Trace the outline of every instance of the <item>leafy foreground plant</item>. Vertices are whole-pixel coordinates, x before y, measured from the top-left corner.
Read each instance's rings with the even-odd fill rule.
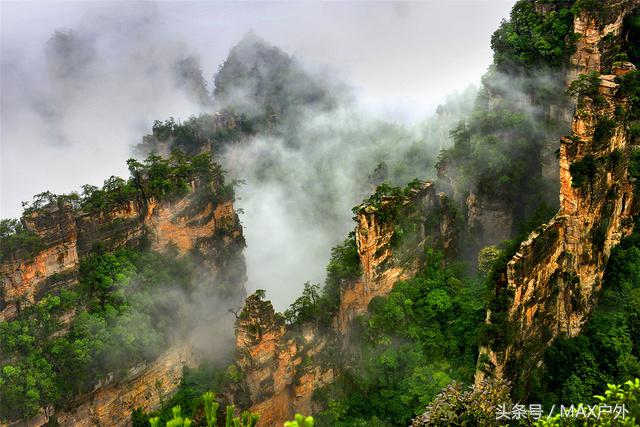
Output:
[[[495,411],[498,406],[509,402],[509,383],[499,380],[489,379],[476,386],[470,386],[466,391],[460,382],[453,382],[438,394],[423,415],[417,417],[413,420],[412,427],[444,426],[470,426],[475,425],[489,426],[497,424]]]
[[[260,417],[259,414],[243,411],[239,417],[235,417],[235,405],[227,405],[226,412],[225,427],[255,427]],[[218,419],[217,415],[220,404],[215,399],[215,393],[208,391],[201,396],[204,402],[205,420],[208,427],[216,427]],[[166,423],[166,427],[190,427],[194,425],[190,418],[182,416],[182,409],[180,405],[177,405],[172,408],[173,418]],[[300,414],[295,414],[295,420],[285,422],[283,427],[314,427],[314,419],[310,416],[306,417]],[[150,427],[160,427],[160,417],[154,417],[149,419]]]
[[[213,427],[217,425],[217,412],[219,407],[219,403],[215,401],[215,393],[211,392],[207,392],[203,394],[205,414],[207,425],[209,427]]]
[[[289,421],[284,423],[284,427],[313,427],[314,425],[314,421],[313,417],[309,416],[306,417],[300,414],[296,414],[295,416],[295,420],[293,421]]]
[[[593,396],[599,401],[598,408],[607,408],[622,407],[625,412],[624,419],[620,412],[610,411],[599,411],[597,419],[588,419],[582,422],[584,426],[603,427],[615,426],[632,427],[639,426],[638,421],[640,418],[640,407],[638,404],[640,400],[640,379],[637,378],[632,381],[628,381],[622,385],[608,384],[604,396],[600,395]],[[563,417],[559,414],[548,419],[540,420],[535,424],[535,427],[558,427],[563,426],[576,425],[576,420],[571,418]],[[585,407],[584,403],[577,405],[577,411]],[[586,408],[583,412],[587,413],[590,411]]]
[[[172,408],[173,415],[173,419],[166,423],[166,427],[190,427],[192,424],[192,420],[187,417],[183,418],[181,413],[182,409],[179,405]],[[160,421],[159,417],[154,417],[149,420],[151,427],[159,427],[159,421]]]
[[[235,405],[228,405],[226,408],[226,414],[225,427],[255,427],[260,416],[257,414],[245,411],[238,417],[235,416]],[[215,393],[211,392],[207,392],[202,395],[204,403],[206,423],[208,427],[213,427],[217,426],[217,412],[219,407],[219,403],[215,401]],[[182,416],[181,406],[177,405],[172,408],[173,418],[166,423],[166,427],[190,427],[194,424],[190,418]],[[150,427],[160,427],[160,417],[154,417],[149,419]]]
[[[413,420],[412,427],[451,426],[496,426],[501,425],[547,427],[581,426],[592,427],[608,427],[613,426],[638,427],[640,418],[640,378],[620,385],[608,384],[603,396],[596,394],[597,405],[586,405],[582,403],[565,409],[569,412],[564,413],[558,408],[555,416],[545,416],[537,420],[525,417],[512,418],[505,422],[498,419],[499,407],[512,407],[509,395],[509,383],[503,381],[490,379],[464,390],[462,384],[454,382],[441,391],[427,408],[426,412]]]

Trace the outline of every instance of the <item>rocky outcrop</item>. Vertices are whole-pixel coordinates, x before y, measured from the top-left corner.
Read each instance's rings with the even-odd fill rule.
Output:
[[[310,327],[305,327],[301,334],[293,334],[288,331],[283,316],[275,312],[270,302],[261,300],[260,296],[254,294],[248,298],[236,324],[237,364],[243,374],[242,383],[235,399],[237,403],[261,414],[259,425],[264,426],[280,425],[296,412],[312,413],[311,396],[316,386],[330,382],[333,378],[333,371],[308,363],[324,348],[325,342],[316,335],[317,331]]]
[[[24,226],[38,235],[46,249],[36,254],[33,258],[26,260],[8,258],[0,264],[0,321],[13,317],[23,304],[34,303],[44,292],[75,283],[78,271],[77,230],[75,224],[75,217],[71,206],[65,205],[58,209],[36,212],[29,216],[22,219]]]
[[[350,322],[358,315],[366,312],[370,301],[375,297],[387,295],[397,281],[413,277],[420,267],[424,259],[424,248],[429,247],[438,248],[451,258],[455,251],[455,214],[449,204],[448,198],[442,193],[436,193],[434,185],[428,181],[415,188],[401,201],[382,200],[380,208],[366,203],[356,209],[356,218],[357,223],[355,236],[362,273],[360,280],[346,286],[342,290],[339,310],[335,320],[337,330],[345,335]],[[380,214],[386,203],[397,203],[404,212],[400,213],[401,217],[409,218],[417,224],[416,231],[411,236],[410,241],[395,241],[399,220],[385,221]]]
[[[95,390],[91,393],[82,397],[70,405],[70,409],[55,415],[55,419],[62,426],[86,427],[101,426],[120,426],[129,425],[132,411],[137,408],[153,409],[159,407],[164,400],[169,397],[179,385],[182,378],[183,367],[194,367],[197,360],[189,345],[177,345],[151,363],[137,366],[129,370],[123,381],[113,382],[107,380],[97,385]]]
[[[124,247],[142,247],[161,252],[176,251],[178,255],[197,254],[198,266],[213,283],[224,282],[231,298],[237,301],[244,297],[245,268],[243,252],[245,244],[241,226],[231,198],[217,199],[211,196],[211,188],[201,188],[193,181],[190,194],[164,201],[153,199],[131,201],[122,208],[106,212],[84,212],[67,203],[50,206],[25,215],[22,219],[24,227],[39,236],[44,248],[30,259],[9,259],[0,264],[1,293],[0,320],[12,319],[24,306],[36,303],[45,295],[56,294],[60,289],[78,285],[80,260],[94,250],[112,251]],[[171,395],[179,385],[184,366],[194,366],[198,355],[186,344],[173,345],[164,355],[143,365],[130,368],[125,375],[110,376],[96,384],[93,392],[80,396],[61,410],[45,409],[40,416],[28,422],[31,426],[44,425],[53,415],[61,426],[116,426],[129,424],[133,408],[149,410],[159,407],[163,398]],[[62,315],[59,320],[68,326],[74,311]],[[56,336],[65,332],[61,329]]]
[[[531,369],[522,369],[523,363],[532,366],[540,362],[546,346],[558,336],[575,336],[580,332],[594,306],[602,286],[602,278],[612,248],[618,244],[623,236],[631,232],[634,194],[627,173],[630,145],[628,125],[615,114],[617,110],[626,106],[627,100],[618,95],[614,75],[601,75],[599,90],[602,100],[595,100],[584,97],[578,100],[577,112],[572,124],[572,136],[561,139],[560,154],[560,210],[551,221],[532,233],[522,244],[499,279],[496,288],[496,300],[503,298],[509,302],[497,312],[488,311],[487,322],[497,335],[488,346],[482,349],[477,377],[478,382],[487,373],[515,381],[517,387],[525,389]],[[621,18],[617,18],[613,24],[602,27],[592,23],[593,18],[576,17],[576,31],[586,31],[584,40],[572,61],[579,70],[599,69],[598,52],[591,51],[585,46],[593,46],[602,35],[595,35],[594,31],[614,31]]]
[[[345,348],[348,342],[349,325],[355,317],[366,312],[369,303],[374,297],[388,295],[396,282],[414,276],[424,260],[425,247],[438,248],[451,255],[455,250],[455,232],[454,213],[443,193],[436,193],[433,184],[426,182],[413,185],[401,195],[383,196],[374,203],[366,203],[354,209],[357,224],[355,236],[362,274],[357,280],[343,285],[338,308],[329,331],[310,324],[287,326],[282,316],[274,311],[270,302],[262,300],[261,295],[253,295],[248,298],[236,324],[237,365],[243,376],[232,399],[240,406],[262,414],[259,425],[265,427],[277,426],[297,412],[308,414],[316,412],[312,398],[314,390],[333,381],[338,373],[329,363],[323,363],[323,350],[330,347],[335,349]],[[417,230],[405,239],[399,239],[403,225],[411,224],[411,230]]]
[[[200,252],[213,271],[231,275],[227,268],[221,270],[221,263],[232,263],[240,293],[244,292],[242,288],[244,281],[242,250],[244,246],[242,230],[230,199],[214,206],[211,202],[196,207],[195,192],[192,196],[179,199],[175,201],[159,202],[153,199],[139,202],[129,202],[127,206],[117,210],[95,214],[78,211],[69,204],[48,207],[25,216],[21,219],[25,227],[39,236],[45,248],[30,259],[8,259],[0,264],[0,290],[0,321],[12,318],[23,306],[35,303],[43,296],[77,283],[80,259],[98,247],[105,250],[113,250],[126,246],[139,246],[145,238],[149,241],[153,249],[161,251],[174,246],[182,256],[193,249]],[[225,257],[218,256],[226,251]]]
[[[600,72],[610,68],[614,58],[608,52],[614,44],[619,43],[625,15],[640,3],[636,0],[608,0],[601,5],[602,9],[601,13],[591,13],[587,11],[582,11],[574,17],[574,30],[579,36],[576,42],[576,50],[570,59],[570,65],[567,75],[567,84],[571,83],[579,75],[594,71]]]

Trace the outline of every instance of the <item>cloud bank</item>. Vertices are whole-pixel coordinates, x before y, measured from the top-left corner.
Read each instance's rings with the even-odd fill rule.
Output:
[[[110,175],[127,176],[125,161],[155,120],[172,116],[183,120],[191,115],[211,111],[212,78],[234,44],[250,29],[292,54],[316,74],[331,77],[323,83],[352,86],[330,110],[301,109],[297,128],[288,127],[279,135],[260,136],[244,147],[235,147],[226,153],[225,164],[233,176],[247,180],[239,192],[247,238],[250,288],[266,288],[280,309],[293,299],[306,280],[322,281],[330,247],[340,241],[352,226],[350,209],[381,179],[372,172],[383,163],[377,172],[398,185],[416,177],[429,178],[436,153],[448,143],[448,128],[470,105],[470,92],[426,120],[448,93],[463,89],[478,79],[492,59],[487,40],[500,19],[508,14],[510,2],[340,3],[234,3],[216,2],[108,3],[4,3],[2,17],[0,217],[14,217],[20,214],[20,202],[41,191],[69,192],[86,183],[98,185]]]

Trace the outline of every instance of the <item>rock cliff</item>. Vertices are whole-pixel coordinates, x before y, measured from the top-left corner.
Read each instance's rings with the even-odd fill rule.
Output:
[[[455,250],[455,215],[444,194],[436,192],[433,184],[427,182],[414,184],[403,195],[384,196],[354,208],[356,223],[355,237],[362,274],[358,279],[349,283],[344,283],[340,291],[339,304],[328,331],[315,324],[287,325],[283,316],[275,312],[270,302],[262,300],[260,295],[253,295],[248,298],[236,324],[237,365],[242,376],[232,399],[241,406],[262,414],[259,425],[266,427],[279,425],[296,412],[310,414],[316,410],[312,397],[316,389],[333,381],[339,370],[323,359],[324,352],[341,351],[347,346],[350,324],[358,315],[366,313],[369,302],[376,297],[388,294],[396,282],[414,276],[423,260],[425,247],[436,247],[451,255]],[[411,238],[399,239],[403,226],[415,226],[416,233],[411,233]]]
[[[22,219],[23,226],[40,237],[44,248],[30,259],[6,259],[0,265],[1,290],[0,299],[0,321],[12,318],[22,306],[35,303],[43,296],[64,287],[76,285],[79,271],[79,260],[98,246],[102,249],[110,251],[126,246],[139,246],[144,238],[149,241],[153,249],[161,251],[173,246],[183,255],[194,249],[201,253],[209,267],[217,274],[235,275],[239,292],[244,293],[242,289],[244,278],[242,251],[244,244],[242,230],[230,199],[214,205],[210,202],[197,209],[193,209],[193,196],[169,202],[159,202],[154,199],[129,202],[126,207],[117,210],[95,214],[78,211],[69,204],[50,206],[26,215]],[[225,251],[230,251],[230,256],[217,256]],[[223,262],[231,265],[221,266]]]
[[[69,409],[56,414],[57,423],[62,426],[86,427],[95,426],[122,426],[130,424],[132,410],[138,408],[148,409],[157,407],[177,389],[181,381],[184,367],[192,367],[196,365],[197,359],[189,345],[179,345],[172,348],[152,362],[131,368],[123,381],[112,381],[108,379],[97,386],[95,391],[78,399],[69,405]],[[42,421],[47,421],[43,416]]]
[[[547,344],[559,336],[575,336],[580,332],[596,302],[611,249],[633,228],[632,216],[635,212],[633,188],[627,173],[631,144],[628,125],[617,112],[626,107],[628,101],[618,93],[618,86],[613,75],[599,75],[600,81],[596,97],[580,96],[577,101],[577,110],[573,120],[571,137],[562,138],[559,153],[560,175],[560,210],[549,222],[533,232],[521,245],[498,280],[494,301],[499,301],[487,315],[487,324],[493,332],[489,345],[481,350],[477,380],[481,380],[486,373],[515,381],[516,390],[526,390],[530,370],[521,368],[525,364],[538,367]],[[575,73],[601,72],[601,41],[608,33],[619,36],[622,19],[632,2],[614,2],[604,17],[583,12],[575,17],[574,28],[581,36],[576,53],[571,58]],[[620,75],[626,71],[614,66],[613,72]]]
[[[85,212],[70,203],[56,203],[24,215],[21,220],[24,227],[39,236],[43,249],[30,258],[6,257],[0,265],[1,312],[0,320],[9,320],[19,315],[21,310],[46,296],[58,294],[61,289],[75,287],[80,279],[80,261],[95,250],[112,251],[121,248],[143,248],[157,252],[176,251],[178,256],[189,254],[197,257],[198,265],[212,282],[223,282],[232,300],[240,302],[245,295],[245,268],[243,251],[245,244],[241,226],[231,197],[213,197],[210,186],[201,186],[196,178],[190,185],[190,190],[186,195],[173,197],[160,201],[155,198],[138,198],[117,209],[97,212]],[[128,425],[133,408],[150,410],[159,406],[163,399],[171,395],[178,387],[184,366],[194,366],[199,358],[189,344],[178,342],[156,359],[127,369],[124,375],[109,375],[94,386],[93,392],[77,396],[73,402],[67,402],[61,409],[44,408],[36,418],[22,422],[31,426],[44,425],[53,414],[61,426]],[[61,319],[73,317],[73,310]]]
[[[394,221],[385,221],[380,213],[384,211],[385,203],[399,203],[382,200],[380,209],[367,203],[356,208],[356,241],[362,273],[362,277],[349,286],[344,287],[341,294],[340,305],[336,319],[336,327],[342,334],[346,334],[349,323],[358,315],[366,312],[370,301],[377,296],[383,296],[389,293],[396,282],[414,276],[422,263],[424,248],[431,247],[440,249],[450,258],[455,254],[456,246],[455,214],[445,193],[436,193],[434,185],[427,181],[418,188],[414,188],[400,203],[405,212],[400,215],[417,220],[417,226],[409,241],[394,242],[398,232],[403,232],[398,226],[402,220],[398,218]]]
[[[263,301],[258,295],[253,295],[248,298],[236,324],[237,365],[242,373],[243,378],[233,398],[239,405],[261,414],[259,425],[264,426],[280,425],[296,412],[312,413],[311,397],[316,386],[330,382],[333,378],[333,371],[308,362],[322,350],[326,343],[323,337],[318,336],[318,331],[307,325],[299,335],[287,329],[283,315],[275,313],[270,301]]]

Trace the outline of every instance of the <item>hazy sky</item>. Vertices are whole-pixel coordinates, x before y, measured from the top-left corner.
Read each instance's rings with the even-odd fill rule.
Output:
[[[111,174],[126,175],[125,163],[131,145],[149,130],[153,120],[172,116],[184,118],[202,109],[174,88],[168,63],[190,54],[199,57],[208,84],[231,47],[250,29],[265,39],[313,66],[325,66],[355,87],[359,99],[368,109],[386,117],[415,119],[429,113],[448,93],[478,81],[491,59],[490,36],[511,8],[511,1],[450,1],[401,3],[363,2],[161,2],[157,3],[93,2],[1,2],[1,127],[0,217],[19,216],[20,202],[41,191],[68,192],[85,183],[99,184]],[[53,76],[45,54],[46,43],[56,29],[74,30],[90,47],[87,63],[79,71],[72,67]]]

